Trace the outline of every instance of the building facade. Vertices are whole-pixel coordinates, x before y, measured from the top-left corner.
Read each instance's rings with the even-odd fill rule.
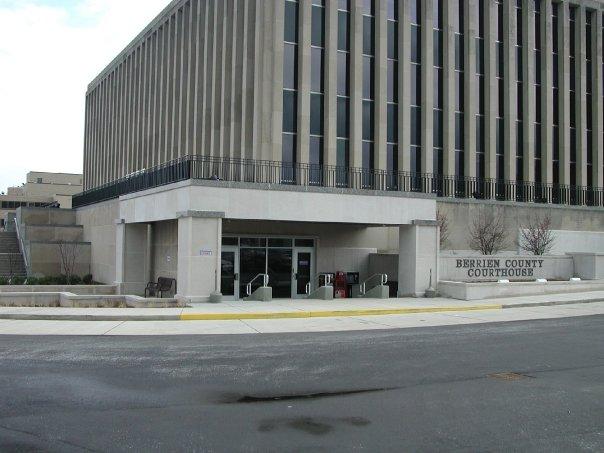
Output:
[[[432,240],[437,198],[600,208],[604,205],[604,63],[602,45],[604,2],[589,0],[176,0],[168,6],[90,85],[86,97],[86,124],[84,154],[84,191],[74,202],[92,229],[95,205],[110,204],[116,217],[116,258],[106,257],[107,279],[125,282],[128,227],[140,245],[147,242],[145,276],[156,276],[159,269],[178,276],[188,297],[220,290],[228,282],[220,277],[220,260],[213,264],[217,276],[197,285],[192,265],[202,255],[204,265],[234,246],[238,270],[242,260],[264,262],[245,274],[247,280],[261,267],[269,274],[272,236],[285,252],[278,258],[282,275],[297,275],[296,253],[312,250],[308,274],[337,271],[335,262],[349,251],[399,249],[399,294],[420,294],[428,287],[428,273],[437,265],[416,266],[418,257],[439,253]],[[205,249],[194,238],[198,229],[214,237]],[[283,295],[297,284],[284,284]],[[248,198],[259,204],[249,211]],[[338,257],[330,262],[323,251]]]
[[[26,176],[26,182],[20,187],[8,187],[6,194],[0,194],[0,230],[14,228],[12,222],[17,209],[20,207],[41,207],[56,203],[66,210],[72,208],[72,196],[81,192],[83,188],[82,182],[83,178],[83,174],[76,174],[41,172],[28,172]]]

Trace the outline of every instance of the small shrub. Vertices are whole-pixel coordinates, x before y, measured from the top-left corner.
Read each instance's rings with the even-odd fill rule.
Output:
[[[4,277],[0,277],[0,286],[7,285],[8,285],[8,279]]]
[[[17,285],[19,286],[24,284],[25,280],[25,278],[24,277],[16,276],[12,278],[11,283],[13,285]]]
[[[39,285],[39,283],[40,279],[36,277],[28,277],[26,283],[28,285]]]
[[[69,284],[72,285],[78,285],[82,283],[82,278],[76,275],[72,275],[69,279]]]
[[[93,283],[93,278],[92,274],[86,274],[82,279],[83,284],[88,285],[94,284]]]
[[[54,284],[57,285],[67,285],[67,276],[65,275],[62,275],[54,277]]]

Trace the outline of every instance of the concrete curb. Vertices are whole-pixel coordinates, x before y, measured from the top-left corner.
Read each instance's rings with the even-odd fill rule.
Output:
[[[192,313],[177,315],[77,315],[21,314],[17,313],[9,314],[0,314],[0,320],[39,320],[62,321],[196,321],[241,320],[301,319],[339,317],[377,316],[428,313],[460,312],[469,311],[495,310],[549,306],[582,304],[604,302],[604,297],[594,299],[586,299],[516,304],[496,304],[434,307],[420,307],[396,309],[381,309],[318,311],[235,313]]]

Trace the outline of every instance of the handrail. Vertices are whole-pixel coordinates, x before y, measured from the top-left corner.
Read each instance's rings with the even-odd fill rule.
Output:
[[[27,255],[22,237],[20,232],[19,225],[19,224],[16,217],[14,218],[15,228],[16,232],[20,250],[23,258],[26,271],[26,272],[29,277],[30,272]]]
[[[247,296],[251,296],[251,293],[252,283],[260,277],[263,277],[263,287],[267,287],[269,282],[269,276],[268,274],[260,273],[255,276],[246,286],[246,292]]]
[[[321,277],[325,277],[325,282],[324,286],[332,286],[332,275],[328,273],[321,273],[316,276],[307,283],[305,289],[306,294],[309,295],[311,291],[312,285],[312,283],[319,282],[320,282]],[[319,285],[316,286],[319,287]]]
[[[378,273],[373,275],[364,281],[360,284],[360,290],[359,288],[360,295],[365,295],[366,293],[366,283],[370,281],[376,277],[380,277],[380,285],[386,285],[388,281],[388,277],[387,274],[382,274]]]

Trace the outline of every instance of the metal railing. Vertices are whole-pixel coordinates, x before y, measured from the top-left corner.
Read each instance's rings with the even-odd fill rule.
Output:
[[[376,278],[376,277],[380,277],[380,283],[375,286],[382,285],[386,285],[388,281],[388,277],[387,274],[375,274],[370,277],[361,283],[359,287],[359,292],[361,296],[365,295],[367,291],[366,290],[366,286],[368,282]]]
[[[259,277],[263,277],[263,283],[262,287],[267,287],[269,282],[269,275],[267,274],[257,274],[246,286],[246,294],[248,297],[251,296],[252,292],[252,285]]]
[[[20,229],[20,225],[16,216],[14,219],[16,233],[18,241],[19,246],[24,263],[25,268],[27,276],[30,276],[30,270],[29,263],[25,246],[21,233]]]
[[[321,287],[320,286],[321,278],[324,278],[324,285],[322,286],[331,286],[332,284],[332,275],[328,273],[321,273],[323,274],[319,274],[313,279],[306,284],[305,291],[306,295],[309,295],[312,291],[312,289],[313,283],[317,282],[317,288]]]
[[[273,161],[227,158],[193,155],[180,158],[148,169],[137,171],[117,180],[80,193],[73,197],[73,207],[79,207],[117,198],[124,195],[186,180],[217,180],[233,182],[255,183],[379,191],[394,191],[429,194],[437,197],[485,199],[507,201],[594,206],[604,207],[604,192],[602,188],[501,180],[482,178],[449,176],[408,172],[392,172],[359,168],[297,163],[293,164]]]

